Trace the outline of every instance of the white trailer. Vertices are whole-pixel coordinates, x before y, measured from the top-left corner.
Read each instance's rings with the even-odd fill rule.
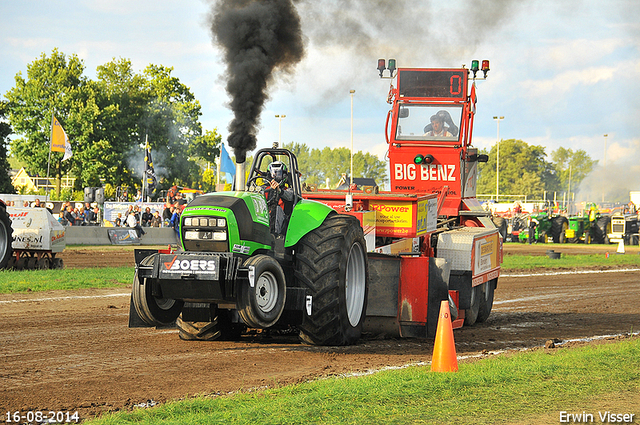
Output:
[[[33,208],[5,207],[10,219],[13,232],[13,240],[11,244],[13,253],[7,264],[7,268],[14,268],[19,270],[28,269],[45,269],[54,268],[59,269],[63,267],[63,260],[55,256],[65,249],[65,229],[46,208]]]

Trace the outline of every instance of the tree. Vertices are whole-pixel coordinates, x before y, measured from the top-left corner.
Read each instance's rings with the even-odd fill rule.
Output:
[[[531,146],[521,140],[510,139],[500,141],[499,145],[500,151],[499,176],[499,193],[506,195],[524,195],[530,197],[543,198],[544,192],[557,186],[557,178],[553,165],[545,160],[546,156],[544,146]],[[478,194],[491,194],[496,193],[496,171],[497,149],[494,145],[488,153],[489,158],[487,163],[479,163],[479,175],[477,186]]]
[[[8,137],[12,132],[10,125],[5,121],[6,115],[6,102],[0,102],[0,193],[11,194],[16,193],[8,173],[10,166],[7,157],[7,153]]]
[[[12,151],[17,158],[29,164],[28,172],[46,175],[52,116],[54,112],[69,137],[73,153],[71,159],[61,162],[62,154],[53,152],[51,156],[51,167],[56,178],[70,172],[76,176],[76,191],[86,186],[99,186],[103,180],[119,186],[140,187],[142,179],[144,147],[147,137],[152,150],[157,173],[167,185],[193,186],[201,181],[204,166],[198,162],[213,162],[219,154],[220,137],[214,130],[203,135],[200,121],[201,107],[188,87],[171,74],[173,68],[150,64],[142,73],[135,73],[129,59],[114,60],[98,67],[96,82],[83,77],[84,65],[76,55],[68,57],[54,49],[49,58],[44,54],[28,66],[27,79],[18,73],[16,77],[16,86],[7,92],[7,114],[16,133],[21,136],[12,143]]]
[[[97,79],[95,83],[100,113],[96,127],[96,139],[102,142],[105,149],[103,153],[104,178],[115,186],[127,185],[132,187],[139,179],[133,173],[134,165],[129,160],[137,155],[132,152],[141,150],[140,146],[144,144],[146,134],[139,128],[145,108],[151,97],[149,92],[144,88],[145,81],[142,75],[135,73],[130,60],[126,59],[115,60],[97,67]]]
[[[551,157],[556,174],[558,177],[558,187],[552,189],[558,191],[574,191],[580,184],[587,175],[591,173],[598,162],[597,160],[592,160],[585,150],[580,149],[575,151],[561,147],[552,152]]]
[[[8,100],[6,111],[15,133],[24,136],[11,142],[11,150],[17,158],[28,163],[30,172],[46,176],[49,157],[52,114],[55,114],[70,139],[74,155],[78,152],[77,145],[90,139],[92,125],[96,110],[93,93],[86,80],[82,75],[84,68],[82,61],[75,55],[68,57],[55,48],[49,58],[44,54],[27,66],[27,80],[19,72],[15,78],[16,86],[7,92],[5,96]],[[81,155],[62,163],[62,153],[51,152],[52,174],[58,179],[83,160]]]
[[[323,185],[328,178],[331,185],[335,185],[343,174],[349,175],[351,158],[350,150],[346,148],[336,148],[310,149],[306,144],[292,143],[283,146],[292,151],[298,159],[300,170],[303,175],[302,180],[309,185]],[[353,157],[353,177],[373,178],[380,185],[386,182],[386,162],[379,160],[376,156],[369,153],[364,154],[359,150]]]
[[[149,65],[143,73],[147,87],[152,95],[150,102],[146,105],[145,113],[142,119],[141,128],[148,132],[151,147],[157,151],[166,169],[166,178],[178,184],[191,185],[198,180],[200,175],[199,170],[195,162],[189,158],[189,146],[202,137],[202,126],[198,120],[201,114],[201,106],[188,87],[181,83],[178,78],[171,76],[173,68],[156,65]]]

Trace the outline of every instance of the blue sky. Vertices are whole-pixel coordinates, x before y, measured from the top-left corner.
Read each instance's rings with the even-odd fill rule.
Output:
[[[583,149],[603,166],[606,133],[607,180],[618,178],[633,190],[640,190],[640,59],[640,4],[637,0],[481,1],[322,0],[298,2],[307,53],[291,74],[276,74],[262,116],[257,147],[269,146],[278,139],[278,114],[287,115],[282,121],[282,140],[304,143],[314,148],[350,146],[350,90],[354,88],[354,148],[384,156],[384,129],[389,81],[377,78],[376,59],[395,57],[401,67],[458,67],[475,59],[492,61],[488,80],[478,83],[478,111],[475,124],[474,145],[481,148],[493,145],[498,134],[494,115],[505,116],[499,127],[501,139],[514,138],[545,147],[548,154],[559,147]],[[213,43],[207,19],[213,2],[202,0],[97,0],[39,1],[26,0],[0,2],[0,96],[14,86],[14,76],[42,54],[57,48],[66,55],[76,54],[86,63],[85,75],[94,79],[96,67],[118,57],[130,58],[137,72],[151,63],[174,67],[173,74],[189,87],[202,105],[202,123],[206,129],[217,128],[225,140],[230,116],[224,84],[225,67],[220,50]],[[593,185],[603,181],[602,176],[594,178]]]

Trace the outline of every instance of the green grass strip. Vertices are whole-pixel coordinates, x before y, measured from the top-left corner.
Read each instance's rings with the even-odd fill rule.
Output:
[[[99,288],[117,287],[123,285],[130,285],[133,279],[134,267],[73,269],[53,270],[0,271],[0,293],[10,293],[66,289]],[[640,268],[640,255],[629,254],[625,255],[611,254],[608,259],[603,255],[563,255],[561,259],[553,260],[545,256],[519,255],[505,255],[502,267],[503,272],[511,270],[528,270],[537,268],[574,269],[594,267],[621,267]]]
[[[503,259],[502,270],[545,268],[568,268],[566,269],[600,267],[604,268],[611,267],[628,267],[633,268],[640,267],[640,255],[628,254],[618,256],[615,252],[610,254],[608,258],[603,254],[573,255],[562,254],[561,259],[551,259],[544,255],[532,256],[534,255],[505,255]]]
[[[640,338],[624,342],[573,349],[560,349],[552,353],[541,350],[491,358],[461,365],[458,373],[431,373],[428,367],[412,367],[402,370],[382,372],[361,378],[332,378],[274,389],[214,398],[203,397],[165,404],[158,407],[111,414],[87,423],[96,424],[385,424],[470,424],[525,423],[531,418],[587,405],[604,395],[614,395],[619,399],[640,391]]]
[[[108,268],[69,269],[51,270],[0,271],[0,293],[12,293],[55,290],[67,290],[89,288],[108,288],[132,284],[135,271],[133,267],[113,267]]]

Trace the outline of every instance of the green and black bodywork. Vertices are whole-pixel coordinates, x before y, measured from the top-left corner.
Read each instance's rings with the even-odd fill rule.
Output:
[[[359,338],[365,315],[368,278],[368,269],[364,237],[358,220],[351,216],[340,215],[324,204],[302,198],[296,157],[286,149],[264,149],[257,152],[247,180],[248,191],[217,192],[199,196],[187,205],[181,214],[179,230],[181,249],[173,253],[142,250],[136,251],[136,273],[133,286],[129,326],[169,326],[176,322],[182,339],[205,339],[236,338],[246,328],[298,328],[302,339],[310,343],[336,345],[350,344]],[[283,161],[288,167],[287,181],[269,195],[273,198],[286,188],[293,192],[293,201],[279,202],[286,215],[285,228],[281,234],[274,234],[270,225],[270,208],[263,192],[267,182],[266,166],[272,161]]]

